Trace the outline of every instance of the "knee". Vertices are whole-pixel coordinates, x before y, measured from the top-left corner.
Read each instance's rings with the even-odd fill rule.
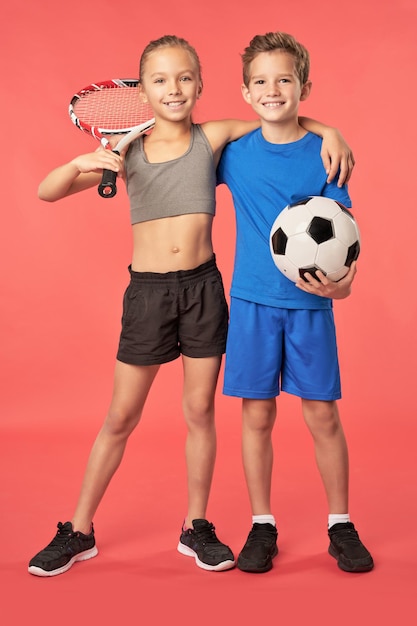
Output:
[[[214,424],[214,399],[205,397],[189,397],[183,399],[183,412],[188,428],[203,428],[212,427]]]
[[[110,435],[118,437],[128,437],[134,429],[140,419],[140,415],[118,408],[111,407],[106,417],[103,427],[104,430]]]
[[[303,411],[305,420],[307,425],[313,433],[321,433],[329,436],[333,436],[341,429],[341,425],[337,406],[335,402],[309,402],[304,404]]]
[[[250,431],[255,432],[260,435],[264,434],[269,435],[272,431],[275,422],[276,414],[274,405],[266,404],[268,403],[259,402],[244,406],[242,415],[243,419],[243,428]]]

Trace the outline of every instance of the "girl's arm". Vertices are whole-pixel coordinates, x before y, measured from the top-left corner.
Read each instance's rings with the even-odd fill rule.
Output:
[[[255,129],[260,127],[260,120],[251,120],[226,119],[222,120],[211,121],[200,124],[207,135],[209,135],[215,139],[220,143],[224,145],[239,138]]]
[[[99,184],[103,169],[110,169],[117,172],[121,169],[122,159],[110,150],[106,150],[99,148],[97,151],[79,156],[75,158],[71,161],[51,171],[40,184],[38,190],[38,197],[45,201],[54,202],[72,194],[85,190]]]
[[[256,120],[248,121],[232,119],[225,119],[202,123],[201,126],[205,133],[211,145],[214,155],[216,166],[220,158],[221,153],[226,144],[230,142],[238,139],[244,135],[260,127],[260,121]]]
[[[299,120],[300,125],[308,131],[319,136],[323,139],[321,155],[325,169],[328,175],[327,183],[331,182],[340,170],[338,181],[338,187],[342,187],[342,185],[348,182],[351,176],[355,161],[352,151],[346,142],[338,129],[328,126],[310,118],[300,117]]]

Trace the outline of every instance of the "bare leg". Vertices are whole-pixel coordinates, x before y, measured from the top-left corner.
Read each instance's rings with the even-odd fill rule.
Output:
[[[276,415],[276,398],[265,400],[242,399],[242,451],[244,471],[253,515],[271,514],[270,502],[273,460],[273,450],[271,437]]]
[[[92,448],[83,481],[79,498],[72,521],[74,529],[89,534],[93,517],[110,481],[121,462],[127,441],[129,436],[139,422],[148,393],[160,366],[148,366],[144,367],[130,365],[116,361],[113,396],[108,414]]]
[[[185,449],[187,469],[188,495],[188,510],[185,522],[187,527],[192,528],[192,519],[205,519],[208,501],[212,480],[216,454],[216,440],[214,398],[221,361],[221,357],[201,358],[191,358],[183,356],[184,376],[183,410],[188,430]]]
[[[349,464],[347,446],[336,402],[311,401],[303,399],[302,404],[304,419],[313,437],[315,449],[316,462],[322,479],[328,501],[329,513],[348,513]]]

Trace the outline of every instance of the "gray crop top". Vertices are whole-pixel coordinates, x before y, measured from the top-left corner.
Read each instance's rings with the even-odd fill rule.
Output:
[[[127,189],[130,202],[131,224],[162,218],[193,213],[202,213],[215,214],[215,200],[216,178],[212,149],[203,131],[199,125],[192,123],[190,144],[186,153],[176,159],[161,163],[149,163],[144,152],[143,137],[136,139],[130,146],[125,158],[126,180]]]

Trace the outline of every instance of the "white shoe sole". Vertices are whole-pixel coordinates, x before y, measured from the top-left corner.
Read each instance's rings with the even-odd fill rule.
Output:
[[[27,571],[31,574],[42,577],[49,577],[58,575],[64,573],[69,569],[70,569],[75,562],[87,560],[94,557],[98,554],[98,550],[95,545],[93,548],[77,554],[65,565],[63,567],[50,571],[43,570],[42,568],[35,566],[30,566]]]
[[[235,566],[235,560],[227,560],[220,563],[216,565],[209,565],[203,562],[199,559],[197,554],[190,548],[179,542],[177,548],[180,553],[186,556],[194,557],[197,566],[207,571],[223,571],[231,569]]]

